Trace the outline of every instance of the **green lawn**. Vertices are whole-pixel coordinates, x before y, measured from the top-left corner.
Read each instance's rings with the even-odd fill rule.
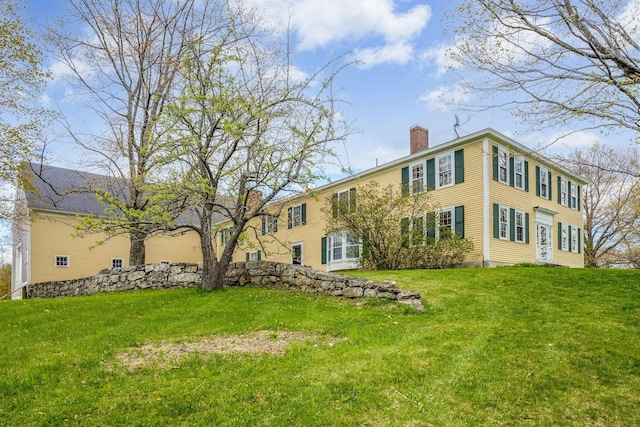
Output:
[[[101,426],[215,425],[494,426],[640,426],[640,272],[527,268],[450,270],[353,273],[377,280],[396,280],[400,287],[421,291],[425,308],[424,315],[394,304],[376,301],[359,302],[258,288],[233,288],[211,293],[185,289],[99,295],[61,299],[0,302],[0,426],[78,425]],[[201,346],[190,352],[185,346],[227,337],[238,343],[256,331],[266,331],[266,344],[281,342],[287,331],[302,333],[280,353],[214,353]],[[147,355],[144,345],[156,346],[156,359]],[[144,362],[135,368],[125,362],[137,356]],[[174,356],[171,349],[183,349],[181,358]]]

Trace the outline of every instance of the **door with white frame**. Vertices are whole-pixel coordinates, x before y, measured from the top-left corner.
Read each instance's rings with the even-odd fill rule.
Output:
[[[552,226],[547,224],[541,223],[536,223],[536,258],[537,262],[544,263],[552,263],[553,259]]]
[[[303,260],[304,253],[303,246],[303,242],[299,242],[297,243],[293,243],[291,246],[291,263],[295,265],[304,265],[304,258]]]

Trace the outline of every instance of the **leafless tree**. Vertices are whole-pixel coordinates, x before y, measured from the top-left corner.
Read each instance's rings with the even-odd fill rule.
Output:
[[[93,111],[97,120],[93,129],[77,129],[71,119],[67,120],[70,136],[84,149],[102,159],[101,164],[126,185],[120,194],[102,193],[101,198],[110,204],[111,215],[121,219],[114,228],[114,222],[101,222],[99,218],[85,224],[87,232],[129,233],[131,241],[129,261],[132,265],[145,264],[145,240],[157,231],[149,219],[163,209],[152,204],[144,188],[157,168],[156,155],[163,130],[157,126],[158,119],[175,92],[187,43],[196,38],[203,43],[211,42],[227,24],[219,15],[220,4],[214,0],[159,1],[155,0],[69,0],[68,15],[60,22],[50,28],[49,37],[54,55],[67,71],[67,79],[75,90],[73,100]]]
[[[454,47],[448,52],[464,75],[464,85],[469,91],[481,95],[471,108],[509,107],[511,112],[521,120],[535,127],[576,124],[586,128],[591,126],[631,130],[636,137],[640,136],[640,43],[640,22],[634,2],[601,0],[462,0],[461,4],[450,13],[449,20],[454,36]]]
[[[638,232],[640,224],[640,163],[640,150],[636,146],[620,149],[596,144],[590,147],[575,149],[566,155],[558,156],[557,160],[575,172],[587,178],[590,182],[583,189],[585,262],[588,267],[598,267],[620,262],[619,258],[625,254],[631,254],[638,249],[635,245],[638,241]]]

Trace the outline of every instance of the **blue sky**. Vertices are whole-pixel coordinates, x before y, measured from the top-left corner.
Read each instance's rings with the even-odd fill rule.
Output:
[[[306,72],[313,72],[316,67],[337,56],[348,52],[348,57],[362,62],[341,72],[337,81],[341,97],[346,101],[342,111],[358,130],[347,139],[343,162],[348,163],[355,172],[399,158],[409,153],[409,129],[414,123],[429,128],[431,146],[455,139],[454,124],[456,113],[463,125],[457,130],[461,136],[490,126],[533,149],[545,146],[558,135],[567,133],[573,129],[549,129],[533,133],[524,132],[524,127],[509,117],[508,113],[497,109],[473,114],[458,109],[446,99],[459,99],[462,95],[457,92],[455,78],[446,71],[446,58],[444,53],[450,42],[443,30],[446,24],[444,13],[455,6],[449,1],[374,0],[243,0],[253,2],[264,8],[266,16],[282,28],[289,22],[298,43],[299,67]],[[30,0],[30,11],[38,23],[56,17],[63,2],[44,0]],[[590,132],[576,132],[555,145],[558,150],[563,146],[590,145],[603,136]],[[49,159],[52,164],[73,167],[76,160],[67,146],[53,144]],[[65,100],[64,82],[57,80],[50,85],[45,100],[72,108]],[[620,143],[625,141],[624,137],[611,137],[602,141]],[[55,64],[48,63],[51,68],[55,72]]]

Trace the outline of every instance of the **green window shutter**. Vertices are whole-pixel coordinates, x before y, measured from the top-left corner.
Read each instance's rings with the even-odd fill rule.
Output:
[[[261,219],[262,219],[262,235],[265,235],[266,233],[266,217],[263,216]]]
[[[578,253],[581,253],[581,229],[579,228],[578,227],[577,234]]]
[[[529,213],[525,213],[525,243],[528,244],[530,243],[529,238]]]
[[[261,250],[257,251],[257,260],[261,260],[261,251],[259,251]]]
[[[349,189],[350,193],[349,206],[350,212],[354,212],[356,208],[356,187]]]
[[[321,264],[327,264],[327,237],[322,237],[321,240]]]
[[[493,145],[492,150],[492,156],[493,176],[493,180],[498,181],[498,147]]]
[[[455,230],[456,234],[462,238],[464,238],[465,234],[464,233],[464,206],[458,206],[456,207],[455,208]]]
[[[566,205],[567,207],[571,207],[571,199],[572,195],[571,186],[571,181],[567,180],[567,196]]]
[[[426,169],[427,189],[430,190],[434,190],[436,186],[435,185],[435,159],[430,159],[426,161]]]
[[[540,196],[540,167],[538,166],[535,167],[536,179],[536,195],[539,196]]]
[[[493,206],[493,234],[494,238],[499,238],[500,234],[499,233],[499,205],[494,203]]]
[[[289,207],[288,210],[288,229],[291,229],[292,227],[292,207]]]
[[[333,193],[332,198],[332,212],[333,218],[337,218],[338,214],[338,195],[337,193]]]
[[[456,150],[454,154],[455,168],[455,184],[464,183],[464,149]]]
[[[409,195],[409,167],[403,167],[401,171],[402,192],[403,196],[405,196]]]
[[[248,251],[246,254],[246,261],[248,262],[250,259],[250,254]]]
[[[434,243],[436,236],[436,216],[435,212],[430,212],[426,214],[426,243]]]
[[[510,156],[509,161],[509,185],[514,188],[515,176],[515,160],[513,156]]]
[[[552,176],[551,172],[548,172],[548,181],[547,179],[548,187],[548,200],[552,200]]]
[[[557,239],[558,244],[557,246],[559,250],[562,250],[562,223],[559,222],[558,224],[558,228]]]
[[[576,187],[577,195],[577,210],[580,211],[581,209],[581,188],[578,184]]]
[[[301,215],[302,225],[306,225],[306,203],[303,203],[301,206]]]
[[[572,250],[571,242],[572,240],[572,230],[571,226],[569,226],[567,227],[568,233],[568,251],[571,252]]]
[[[524,184],[524,188],[526,192],[529,192],[529,165],[528,161],[524,161],[524,180],[525,180]]]
[[[561,178],[559,175],[557,178],[557,201],[560,205],[562,203],[561,196]]]
[[[410,218],[406,217],[401,219],[401,224],[402,246],[404,247],[408,247],[409,245],[409,219]]]
[[[278,217],[273,216],[273,229],[274,233],[278,231]]]
[[[510,215],[509,219],[510,233],[510,241],[515,241],[515,209],[511,208],[509,210],[509,215]]]

